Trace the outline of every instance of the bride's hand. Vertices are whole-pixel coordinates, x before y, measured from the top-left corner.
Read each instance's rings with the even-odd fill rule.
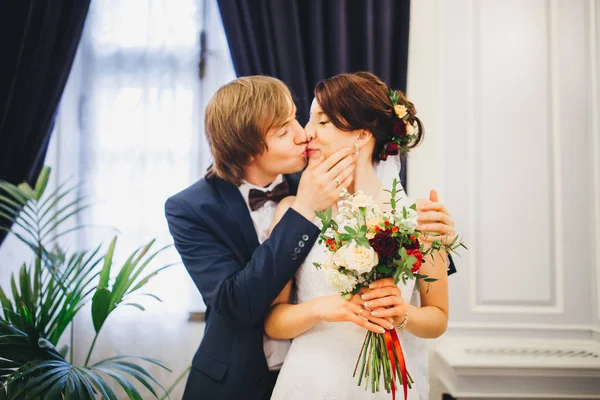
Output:
[[[392,318],[379,318],[371,315],[370,311],[366,309],[362,306],[363,301],[359,294],[355,295],[349,300],[344,300],[339,294],[316,298],[315,307],[320,320],[331,322],[352,322],[366,329],[376,333],[384,333],[386,329],[393,329]]]
[[[371,316],[381,318],[392,318],[395,326],[403,320],[406,312],[406,307],[401,290],[394,282],[394,278],[385,278],[371,283],[370,289],[365,291],[361,296],[363,303],[363,307],[367,308],[372,310]]]
[[[420,235],[419,241],[430,244],[433,240],[441,239],[444,244],[452,243],[456,236],[455,225],[454,221],[445,206],[439,200],[437,191],[431,190],[429,199],[416,199],[418,219],[418,230],[428,232],[427,236]]]

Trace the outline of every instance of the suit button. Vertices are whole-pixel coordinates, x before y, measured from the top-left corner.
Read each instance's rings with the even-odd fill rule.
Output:
[[[305,234],[303,235],[302,236],[302,240],[304,241],[308,241],[309,237],[309,236]]]
[[[298,246],[301,248],[305,247],[305,241],[299,241]]]
[[[293,253],[291,255],[291,259],[295,261],[295,259],[296,261],[298,257],[297,254]]]
[[[294,253],[296,254],[300,254],[301,250],[300,248],[296,247],[294,249]]]

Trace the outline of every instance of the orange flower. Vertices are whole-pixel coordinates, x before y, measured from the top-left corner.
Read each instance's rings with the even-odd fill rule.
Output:
[[[394,106],[394,110],[398,118],[402,119],[406,115],[407,111],[406,107],[403,105],[399,105],[399,104]]]
[[[397,226],[393,226],[392,229],[391,229],[393,233],[395,233],[399,231],[399,228]]]

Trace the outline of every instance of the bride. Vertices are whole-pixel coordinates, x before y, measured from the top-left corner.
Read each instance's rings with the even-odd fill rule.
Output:
[[[357,385],[357,379],[353,377],[354,367],[367,330],[380,333],[387,329],[396,329],[401,339],[408,370],[414,380],[408,399],[427,399],[429,389],[426,346],[422,338],[436,338],[446,331],[448,312],[446,253],[438,252],[424,260],[419,273],[438,279],[433,284],[420,283],[420,291],[416,291],[414,279],[395,285],[392,279],[380,280],[347,301],[327,285],[323,270],[314,267],[312,262],[322,262],[325,246],[315,245],[292,282],[287,285],[275,301],[265,323],[265,334],[274,339],[293,339],[273,392],[272,399],[390,399],[391,395],[384,390],[374,394]],[[318,83],[306,131],[309,138],[308,153],[313,160],[332,154],[346,145],[356,149],[355,170],[344,184],[351,180],[347,190],[351,193],[360,191],[370,196],[385,209],[389,200],[388,191],[399,172],[399,159],[393,146],[386,146],[393,134],[406,134],[393,129],[392,116],[395,111],[389,98],[390,90],[380,79],[370,73],[361,72],[350,74],[341,74]],[[409,115],[410,126],[414,127],[418,138],[411,146],[417,145],[422,137],[423,129],[413,106],[401,92],[397,92]],[[288,197],[278,205],[273,222],[273,227],[294,201]],[[401,386],[398,395],[402,396]]]

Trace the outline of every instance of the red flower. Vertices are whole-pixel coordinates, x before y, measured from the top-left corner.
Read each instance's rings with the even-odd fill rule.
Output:
[[[393,226],[391,230],[393,233],[397,233],[399,230],[400,229],[396,226]]]
[[[399,147],[397,143],[393,142],[392,142],[387,145],[387,149],[386,151],[387,155],[398,155],[399,153]]]
[[[395,136],[402,138],[403,137],[407,135],[405,123],[402,121],[397,119],[393,121],[392,128],[392,132],[393,132]]]
[[[384,149],[380,154],[379,156],[380,160],[384,161],[387,160],[387,155]]]
[[[416,236],[415,235],[411,235],[410,238],[411,241],[415,241],[416,240]]]
[[[333,243],[335,241],[330,238],[327,239],[326,240],[326,244],[329,245]]]
[[[386,227],[389,226],[390,223],[389,220],[385,220],[387,221],[384,221],[384,224]]]
[[[399,248],[399,244],[396,238],[391,237],[391,232],[387,230],[383,231],[380,231],[374,238],[369,241],[371,245],[378,255],[380,257],[389,257],[396,256]]]
[[[405,247],[408,249],[420,249],[420,242],[413,236],[411,236],[411,243],[407,246]]]
[[[423,256],[420,250],[418,249],[411,249],[407,250],[407,255],[416,257],[417,260],[413,265],[411,270],[413,274],[417,272],[420,268],[422,264],[423,260]]]
[[[375,226],[375,230],[376,232],[380,232],[381,230],[382,229],[378,226]]]

